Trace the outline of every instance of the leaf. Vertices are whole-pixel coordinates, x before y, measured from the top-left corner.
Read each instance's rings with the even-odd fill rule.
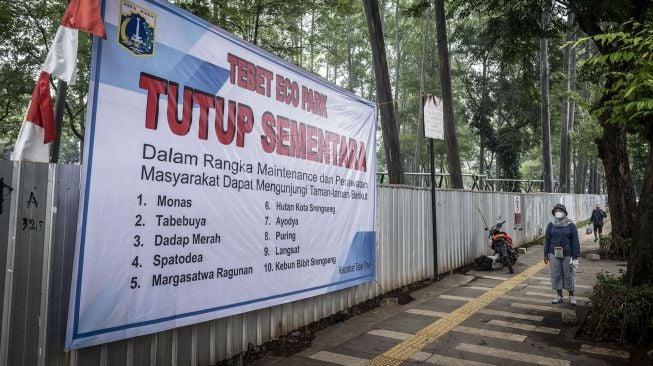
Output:
[[[629,102],[631,103],[626,103],[624,109],[627,113],[631,113],[636,106],[636,103],[634,102]]]
[[[622,55],[620,52],[616,52],[609,55],[609,58],[612,63],[616,63],[619,62],[622,57]]]
[[[628,52],[624,53],[623,57],[624,61],[628,62],[632,59],[634,55],[633,52]]]
[[[628,98],[636,89],[637,91],[637,86],[630,86],[632,87],[628,88],[624,94],[624,98]]]

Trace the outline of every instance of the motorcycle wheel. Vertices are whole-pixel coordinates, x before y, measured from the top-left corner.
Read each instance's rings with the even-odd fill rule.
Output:
[[[508,254],[508,250],[505,245],[501,250],[502,258],[502,263],[503,261],[505,267],[509,267],[508,268],[510,274],[514,274],[514,271],[512,266],[513,262],[510,255]]]
[[[514,271],[512,265],[512,260],[508,257],[504,257],[505,259],[506,265],[508,268],[510,274],[514,274]]]
[[[515,264],[519,256],[519,254],[517,250],[512,250],[510,253],[510,257],[514,265],[514,262]]]

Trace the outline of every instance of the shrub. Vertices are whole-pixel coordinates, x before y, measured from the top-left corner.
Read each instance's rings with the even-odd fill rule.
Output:
[[[585,219],[587,220],[583,220],[577,223],[576,224],[577,228],[582,228],[591,224],[591,220],[589,219]]]
[[[631,243],[631,238],[626,239],[619,236],[613,236],[612,234],[602,235],[600,242],[599,254],[603,257],[608,259],[619,260],[627,260],[629,255]]]
[[[615,335],[615,340],[623,344],[628,342],[638,344],[645,340],[653,328],[653,288],[648,286],[630,287],[626,283],[623,275],[616,276],[608,273],[599,273],[593,292],[590,296],[592,307],[592,313],[588,320],[589,331],[593,338],[604,338],[608,335]]]

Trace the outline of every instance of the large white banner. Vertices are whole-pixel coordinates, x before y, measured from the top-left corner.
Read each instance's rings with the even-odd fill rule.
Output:
[[[103,13],[108,40],[95,39],[86,128],[84,172],[66,347],[72,349],[160,331],[314,296],[375,279],[375,105],[283,61],[167,3],[153,0],[104,0]]]

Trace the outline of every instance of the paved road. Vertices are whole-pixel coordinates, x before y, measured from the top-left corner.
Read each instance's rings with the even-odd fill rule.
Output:
[[[582,259],[577,278],[577,291],[578,307],[572,306],[565,297],[565,304],[555,305],[549,303],[555,294],[550,288],[549,271],[542,263],[542,247],[531,247],[528,254],[521,256],[514,276],[503,271],[489,272],[470,272],[464,275],[457,274],[448,276],[441,281],[411,294],[416,300],[403,306],[397,305],[379,308],[319,332],[311,348],[289,358],[274,357],[260,360],[254,365],[317,365],[321,366],[396,365],[486,366],[539,365],[563,366],[582,365],[629,365],[629,353],[586,342],[573,339],[580,327],[563,324],[562,317],[577,314],[582,321],[586,313],[587,298],[597,273],[605,270],[615,273],[624,268],[624,263],[609,261],[588,262]],[[583,254],[598,250],[592,236],[581,232],[581,247]]]

